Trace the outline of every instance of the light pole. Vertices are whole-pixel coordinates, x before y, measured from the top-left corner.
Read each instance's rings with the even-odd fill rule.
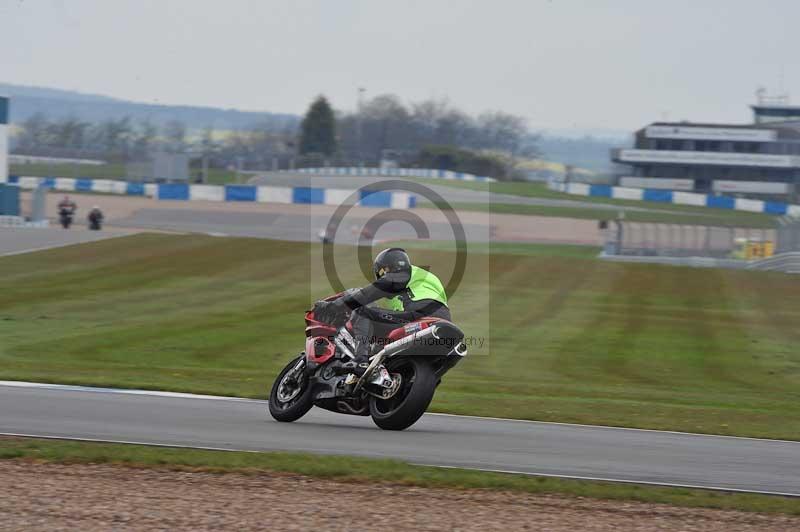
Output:
[[[356,153],[358,161],[357,160],[359,167],[363,166],[363,160],[361,148],[362,140],[362,123],[363,101],[363,96],[366,89],[360,86],[357,90],[357,104],[356,127]]]

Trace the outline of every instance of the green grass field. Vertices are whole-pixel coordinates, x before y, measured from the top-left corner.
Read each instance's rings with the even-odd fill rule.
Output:
[[[432,405],[434,411],[529,419],[793,439],[800,440],[800,281],[785,274],[608,263],[592,258],[597,250],[570,246],[530,246],[528,254],[519,246],[470,255],[484,269],[466,278],[451,303],[455,320],[471,335],[488,340],[447,376]],[[7,379],[164,389],[262,398],[278,369],[303,347],[302,313],[321,293],[310,284],[310,244],[262,240],[150,234],[0,259],[0,379]],[[413,251],[414,260],[442,272],[454,257],[448,251],[420,248]],[[344,283],[357,283],[355,265]]]
[[[236,473],[251,475],[274,472],[298,474],[347,482],[372,482],[438,488],[503,490],[526,493],[546,493],[614,500],[630,500],[690,507],[702,507],[757,512],[800,515],[800,505],[794,498],[700,490],[572,480],[409,465],[399,461],[277,452],[265,453],[229,452],[127,445],[0,437],[0,459],[30,460],[71,464],[98,463],[134,467],[149,467],[191,472]]]
[[[578,201],[585,203],[638,207],[673,212],[676,217],[695,220],[684,223],[701,223],[700,219],[707,217],[719,219],[715,223],[737,224],[742,223],[757,224],[759,225],[742,225],[753,227],[775,227],[775,217],[763,214],[723,209],[631,200],[623,200],[600,197],[578,196],[550,190],[544,183],[532,182],[475,182],[417,178],[413,180],[423,183],[443,185],[457,188],[527,197]],[[519,214],[536,214],[537,206],[526,206],[498,204],[491,207],[498,212],[510,212],[517,209]],[[581,216],[593,218],[599,214],[590,210]],[[634,221],[661,221],[661,219],[646,219],[642,218]],[[530,212],[525,212],[526,207],[531,207]],[[635,215],[627,212],[626,216]],[[543,212],[550,208],[545,206]],[[481,210],[486,208],[478,205]],[[575,208],[579,213],[582,209]],[[698,215],[693,217],[687,215]]]

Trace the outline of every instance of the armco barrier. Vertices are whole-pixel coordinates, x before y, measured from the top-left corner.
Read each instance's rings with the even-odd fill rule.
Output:
[[[700,206],[776,215],[786,215],[800,218],[800,205],[787,204],[776,202],[702,194],[687,192],[656,189],[641,189],[603,185],[590,185],[582,183],[567,183],[551,181],[547,186],[552,190],[575,195],[619,199],[668,203],[679,205]]]
[[[303,168],[295,170],[287,170],[286,172],[317,175],[344,176],[377,176],[400,177],[415,177],[454,180],[486,182],[496,182],[494,178],[453,171],[432,169],[400,168],[351,167],[320,167],[316,168]]]
[[[9,183],[17,184],[24,189],[34,189],[40,186],[63,192],[89,192],[153,197],[160,200],[189,201],[211,201],[308,204],[340,205],[356,194],[357,190],[303,187],[232,185],[146,184],[112,180],[48,177],[9,176]],[[398,209],[416,208],[416,197],[406,192],[361,190],[357,198],[357,205],[368,207],[382,207]]]

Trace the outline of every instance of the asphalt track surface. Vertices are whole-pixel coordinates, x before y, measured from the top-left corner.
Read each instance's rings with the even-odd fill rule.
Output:
[[[130,234],[129,231],[109,229],[101,231],[91,231],[79,226],[69,230],[64,230],[60,228],[0,228],[0,256],[12,255],[66,246],[97,241]]]
[[[800,496],[800,442],[743,438],[430,414],[405,432],[385,432],[375,427],[369,418],[340,415],[314,409],[298,422],[287,424],[274,422],[268,415],[265,401],[165,393],[0,382],[0,433],[6,434],[246,451],[292,450],[327,454],[400,459],[409,463],[529,474],[709,488]]]
[[[320,233],[331,221],[332,215],[314,215],[304,212],[301,205],[294,214],[285,213],[277,214],[269,212],[211,212],[199,210],[141,209],[128,217],[113,221],[114,227],[163,230],[210,234],[220,236],[253,237],[297,241],[317,241]],[[410,240],[418,238],[414,229],[403,221],[392,221],[381,226],[380,239],[389,240]],[[348,218],[342,221],[342,226],[336,235],[336,243],[357,243],[358,232],[367,220]],[[468,242],[490,242],[491,234],[488,227],[475,224],[462,224]],[[453,230],[448,224],[424,222],[431,239],[448,241],[453,239]]]

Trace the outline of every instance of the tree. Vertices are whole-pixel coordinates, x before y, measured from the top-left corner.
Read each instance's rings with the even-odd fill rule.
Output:
[[[133,156],[140,159],[145,159],[154,147],[157,140],[158,128],[149,118],[140,121],[134,134],[133,149]]]
[[[163,134],[167,142],[169,150],[175,153],[180,153],[184,151],[186,147],[186,125],[182,121],[176,120],[170,120],[164,125]]]
[[[503,151],[513,156],[517,154],[528,131],[524,118],[499,111],[482,113],[478,118],[478,130],[480,147]]]
[[[479,152],[448,146],[433,146],[423,146],[415,163],[421,167],[470,173],[480,176],[487,176],[502,180],[510,179],[510,172],[514,161],[509,157],[504,157],[500,154],[487,152]]]
[[[32,154],[48,145],[48,140],[50,123],[47,117],[43,113],[39,112],[26,119],[22,124],[21,132],[17,135],[17,149],[23,152]]]
[[[336,128],[336,121],[333,110],[325,97],[321,95],[314,100],[309,108],[301,124],[301,131],[299,145],[299,151],[301,155],[316,154],[331,156],[337,151]]]
[[[129,144],[133,131],[130,118],[126,116],[118,119],[108,119],[104,121],[93,125],[91,129],[92,145],[95,150],[106,153],[110,158],[114,159],[125,158],[128,154]]]

